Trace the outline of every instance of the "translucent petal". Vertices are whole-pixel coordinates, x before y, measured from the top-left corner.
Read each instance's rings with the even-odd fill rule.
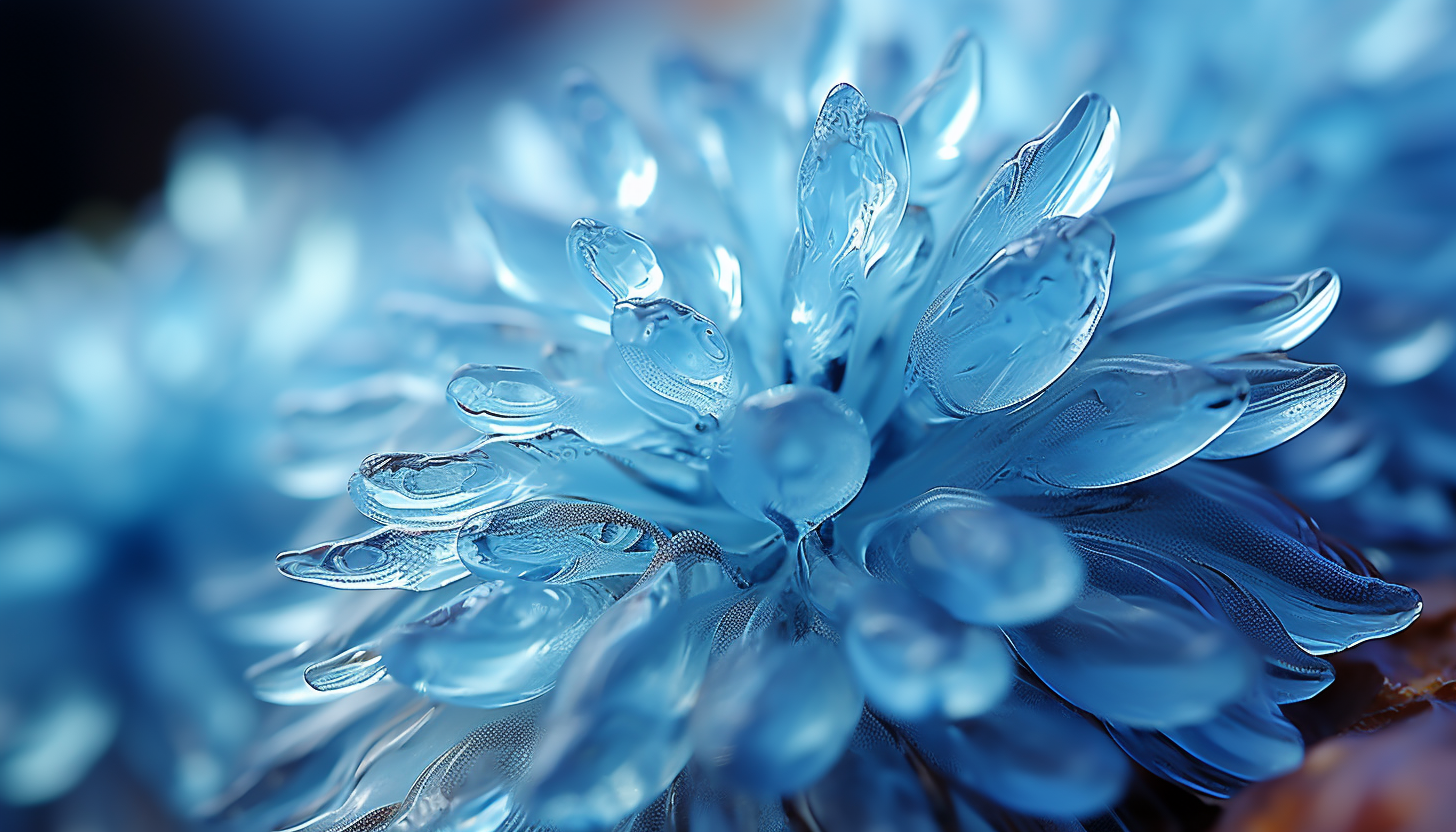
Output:
[[[740,644],[719,659],[707,675],[689,727],[700,763],[739,788],[763,796],[791,794],[808,786],[829,770],[845,749],[861,715],[863,700],[850,670],[837,648],[817,638],[795,643],[770,638]]]
[[[944,414],[960,417],[1016,405],[1046,388],[1071,366],[1091,338],[1107,301],[1113,256],[1113,234],[1101,220],[1056,218],[1040,225],[1031,235],[1010,244],[985,267],[944,290],[927,309],[915,329],[906,370],[906,389],[923,389]]]
[[[1036,481],[1066,488],[1097,488],[1136,481],[1170,468],[1198,452],[1227,429],[1243,412],[1249,399],[1249,383],[1240,373],[1211,367],[1197,367],[1166,358],[1147,356],[1123,356],[1080,363],[1026,410],[1029,415],[1020,428],[1013,459],[998,477],[1008,477],[1019,471]]]
[[[532,807],[536,819],[564,830],[606,828],[653,801],[669,785],[692,755],[686,724],[709,657],[706,642],[688,623],[678,589],[677,570],[670,563],[647,583],[608,609],[583,639],[563,667],[543,724],[542,736],[524,790],[523,801]]]
[[[1227,798],[1249,783],[1273,778],[1297,769],[1303,760],[1304,744],[1300,733],[1273,704],[1253,695],[1227,707],[1217,716],[1207,722],[1170,729],[1163,732],[1141,730],[1112,724],[1107,725],[1111,735],[1135,761],[1156,774],[1212,797]]]
[[[567,259],[584,283],[594,290],[605,288],[611,297],[605,299],[609,306],[623,300],[640,300],[650,298],[661,289],[664,277],[655,253],[646,240],[622,229],[587,218],[574,221],[566,240]]]
[[[928,300],[929,268],[935,235],[930,213],[921,206],[909,205],[885,255],[872,266],[862,289],[862,306],[840,396],[861,412],[872,435],[900,403],[902,391],[898,386],[884,383],[885,378],[903,374],[914,329],[913,323],[923,312]]]
[[[456,548],[466,569],[485,579],[518,578],[534,581],[565,583],[612,575],[643,573],[668,538],[652,523],[608,505],[540,498],[474,517],[459,529]]]
[[[684,141],[684,145],[695,148],[710,176],[759,261],[777,266],[787,243],[794,209],[793,194],[781,186],[793,177],[797,151],[783,122],[759,97],[750,83],[719,77],[691,56],[665,62],[659,66],[659,84],[662,93],[664,117]],[[758,300],[777,309],[777,293]]]
[[[1206,459],[1228,459],[1256,454],[1280,444],[1306,430],[1332,409],[1345,389],[1346,376],[1339,366],[1305,364],[1280,356],[1252,356],[1220,362],[1220,366],[1242,372],[1251,384],[1250,402],[1244,412],[1232,426],[1197,455]]]
[[[1250,353],[1276,352],[1291,349],[1309,337],[1329,316],[1339,295],[1339,278],[1331,271],[1323,269],[1292,277],[1265,280],[1207,281],[1184,284],[1138,298],[1108,313],[1090,350],[1097,355],[1148,353],[1191,361],[1213,361]]]
[[[479,447],[460,453],[434,455],[403,453],[370,455],[360,465],[359,471],[350,477],[348,489],[354,504],[362,514],[378,522],[420,528],[443,528],[453,526],[482,511],[525,499],[539,490],[539,486],[527,483],[541,463],[516,447],[501,443],[488,447]]]
[[[909,173],[903,135],[893,118],[870,111],[858,89],[842,83],[826,97],[800,166],[798,182],[799,224],[785,279],[787,349],[795,376],[834,390],[838,388],[859,318],[861,283],[871,264],[884,255],[906,209],[909,187]]]
[[[1011,656],[998,632],[963,624],[917,594],[888,584],[877,586],[861,594],[843,636],[843,648],[870,702],[891,717],[913,720],[935,717],[954,720],[981,714],[1000,701],[1010,687],[1013,674]]]
[[[459,592],[458,587],[448,586],[421,592],[383,592],[349,598],[350,603],[336,614],[326,635],[299,644],[256,663],[247,669],[245,677],[254,694],[261,700],[278,704],[311,704],[335,698],[323,695],[304,680],[306,669],[316,664],[360,652],[373,652],[380,639],[397,626],[413,621],[446,603]]]
[[[707,318],[731,330],[743,312],[742,265],[733,250],[724,244],[697,239],[659,246],[660,261],[671,276],[672,295]]]
[[[954,724],[921,723],[908,727],[911,740],[932,765],[961,783],[1011,809],[1041,817],[1087,816],[1101,812],[1120,797],[1130,771],[1125,755],[1101,731],[1053,697],[1028,682],[1017,680],[1003,703],[986,715]]]
[[[963,30],[953,37],[939,65],[910,95],[899,114],[914,173],[917,198],[925,191],[933,191],[953,178],[963,164],[961,146],[977,116],[981,104],[984,51],[980,40]]]
[[[906,586],[937,602],[959,620],[975,624],[1014,625],[1040,620],[1066,606],[1077,594],[1082,584],[1082,564],[1054,526],[971,491],[938,487],[901,507],[893,516],[872,526],[864,533],[866,567],[877,577]]]
[[[1311,546],[1317,539],[1308,519],[1277,495],[1262,486],[1212,464],[1186,464],[1162,477],[1119,490],[1064,496],[1055,507],[1060,523],[1071,532],[1141,546],[1224,574],[1269,607],[1299,647],[1319,655],[1399,631],[1416,618],[1422,604],[1415,591],[1371,577],[1355,574]]]
[[[1084,544],[1081,548],[1088,572],[1084,593],[1065,610],[1047,621],[1006,631],[1021,658],[1047,684],[1069,702],[1104,719],[1138,727],[1165,727],[1204,722],[1240,696],[1252,685],[1260,666],[1240,636],[1223,621],[1211,616],[1176,585],[1131,562]]]
[[[549,690],[572,649],[613,599],[603,589],[584,583],[556,586],[520,581],[492,581],[468,589],[446,606],[393,634],[381,651],[390,676],[435,700],[481,708],[496,708],[527,701]]]
[[[561,265],[562,238],[567,226],[501,200],[483,188],[470,190],[470,200],[486,231],[485,241],[493,267],[493,275],[499,287],[520,301],[546,303],[602,317],[600,299]]]
[[[686,305],[667,299],[659,299],[645,302],[627,301],[617,303],[612,316],[611,329],[621,362],[613,365],[614,378],[625,396],[645,410],[670,424],[696,425],[703,417],[718,421],[734,403],[738,392],[733,356],[726,337],[716,324]]]
[[[804,798],[809,813],[822,830],[854,829],[864,832],[937,832],[943,828],[937,821],[924,787],[900,750],[887,741],[863,747],[852,746],[823,778],[806,790]]]
[[[1075,544],[1131,562],[1175,586],[1211,614],[1221,613],[1221,619],[1242,634],[1248,643],[1262,653],[1264,660],[1264,676],[1260,690],[1276,702],[1291,702],[1309,699],[1328,686],[1334,680],[1334,671],[1329,662],[1308,653],[1295,644],[1279,621],[1262,602],[1221,573],[1189,565],[1176,558],[1157,553],[1133,544],[1099,538],[1090,541],[1074,535]]]
[[[466,577],[469,573],[456,556],[453,531],[418,531],[394,527],[384,527],[355,538],[280,554],[277,559],[281,573],[298,580],[343,589],[407,589],[419,591],[437,588]]]
[[[870,443],[862,419],[839,398],[819,388],[787,385],[761,392],[744,400],[727,426],[709,463],[715,485],[728,503],[750,517],[764,516],[783,527],[818,524],[836,512],[853,498],[864,482],[870,459]]]
[[[1024,146],[1002,166],[953,233],[949,245],[942,252],[935,269],[939,289],[978,269],[1008,242],[1024,236],[1044,220],[1054,216],[1081,216],[1093,208],[1106,190],[1113,174],[1119,131],[1118,117],[1112,106],[1096,94],[1083,94],[1074,102],[1056,125]]]
[[[1111,187],[1098,211],[1118,233],[1123,242],[1118,251],[1117,280],[1114,286],[1114,305],[1159,288],[1201,266],[1223,245],[1244,217],[1246,202],[1242,177],[1237,167],[1229,160],[1206,155],[1173,168],[1146,175]]]
[[[601,205],[628,213],[641,209],[652,197],[658,178],[658,164],[635,124],[586,72],[574,72],[566,79],[563,97],[565,122],[576,146],[578,160],[588,187]]]

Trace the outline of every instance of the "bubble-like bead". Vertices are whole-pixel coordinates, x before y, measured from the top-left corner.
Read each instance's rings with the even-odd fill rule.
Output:
[[[442,528],[452,526],[481,511],[523,499],[539,489],[527,480],[539,468],[539,462],[512,445],[501,443],[488,448],[475,448],[462,453],[433,455],[406,453],[374,454],[364,459],[358,471],[350,477],[348,489],[355,506],[364,515],[379,522],[407,525],[413,528]]]
[[[653,248],[641,237],[624,230],[586,217],[573,222],[566,241],[568,261],[579,276],[593,291],[605,288],[610,295],[609,304],[625,300],[642,300],[653,296],[662,288],[664,276]]]
[[[567,399],[539,370],[491,365],[468,364],[458,370],[447,385],[447,394],[454,403],[462,420],[482,433],[516,436],[535,435],[555,425],[554,418]]]

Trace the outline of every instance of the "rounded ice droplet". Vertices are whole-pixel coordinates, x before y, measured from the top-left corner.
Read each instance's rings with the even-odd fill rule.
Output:
[[[662,288],[663,276],[656,254],[646,240],[622,229],[584,217],[573,222],[566,241],[568,261],[590,289],[597,289],[597,283],[611,293],[611,302],[650,297]]]
[[[909,590],[882,583],[861,593],[844,636],[843,646],[868,699],[882,711],[894,717],[913,720],[935,717],[956,720],[980,714],[999,702],[1011,685],[1014,666],[1004,640],[997,631],[970,626],[954,619],[938,605]]]
[[[469,426],[484,433],[504,435],[529,435],[541,433],[553,425],[552,415],[563,405],[563,398],[552,383],[540,372],[524,368],[474,364],[467,364],[458,370],[447,385],[447,394],[457,407],[460,418]]]
[[[446,606],[398,631],[381,651],[390,676],[433,699],[474,707],[493,708],[526,701],[543,693],[553,685],[558,671],[576,644],[610,602],[610,595],[590,584],[549,585],[520,581],[491,581],[468,589]]]
[[[1081,561],[1055,526],[973,492],[950,488],[937,488],[901,507],[893,516],[866,529],[866,568],[882,579],[902,584],[938,602],[953,616],[970,624],[1011,625],[1039,621],[1065,607],[1076,597],[1084,578]]]
[[[744,790],[763,796],[790,794],[809,786],[827,771],[843,753],[860,718],[863,702],[850,670],[837,648],[817,638],[796,644],[773,640],[737,646],[710,668],[689,724],[697,758],[706,766]]]
[[[785,385],[752,395],[739,406],[708,463],[715,485],[728,503],[750,517],[764,516],[783,527],[819,524],[847,504],[862,486],[870,464],[871,446],[862,418],[838,397],[817,387]]]

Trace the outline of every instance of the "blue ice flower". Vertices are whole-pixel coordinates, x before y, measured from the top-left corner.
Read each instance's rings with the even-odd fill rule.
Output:
[[[370,762],[275,799],[271,812],[302,830],[543,825],[556,829],[789,827],[790,816],[933,828],[937,811],[1071,818],[1103,813],[1122,793],[1128,759],[1198,792],[1218,797],[1298,765],[1303,742],[1278,705],[1310,698],[1333,679],[1323,655],[1404,628],[1420,610],[1416,593],[1385,581],[1280,496],[1212,461],[1259,453],[1312,426],[1339,398],[1341,370],[1285,357],[1328,318],[1341,286],[1331,270],[1118,287],[1118,218],[1143,227],[1213,169],[1165,175],[1107,204],[1121,136],[1118,112],[1098,94],[1079,95],[1058,121],[992,169],[979,197],[936,185],[977,175],[967,147],[981,99],[981,45],[960,33],[933,74],[890,116],[845,82],[828,90],[788,184],[764,179],[794,132],[748,85],[683,59],[660,67],[664,109],[695,166],[677,166],[588,75],[567,78],[561,121],[595,214],[564,229],[478,184],[469,190],[469,215],[498,277],[488,304],[440,306],[491,329],[444,389],[473,440],[443,453],[389,452],[368,456],[348,483],[354,505],[378,526],[360,535],[279,555],[285,575],[332,588],[411,590],[370,595],[327,636],[254,669],[258,690],[277,703],[335,702],[337,759]]]

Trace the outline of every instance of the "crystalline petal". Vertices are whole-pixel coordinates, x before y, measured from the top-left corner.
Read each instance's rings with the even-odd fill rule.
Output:
[[[974,716],[997,704],[1009,689],[1013,675],[1011,658],[999,633],[961,623],[919,595],[890,585],[881,585],[861,594],[844,634],[844,648],[869,701],[891,717],[914,720],[933,716],[954,720]]]
[[[834,390],[839,386],[861,312],[860,286],[870,266],[884,255],[906,209],[909,187],[909,173],[903,136],[897,123],[887,115],[871,112],[857,89],[841,83],[826,98],[800,165],[798,184],[799,225],[785,280],[786,318],[789,324],[787,347],[795,376]]]
[[[1107,725],[1112,737],[1142,766],[1172,781],[1217,798],[1227,798],[1249,783],[1273,778],[1296,769],[1303,760],[1304,745],[1300,733],[1273,704],[1258,696],[1250,696],[1225,708],[1220,714],[1207,722],[1168,729],[1162,732],[1143,730],[1112,724]]]
[[[564,664],[543,725],[543,733],[526,785],[526,798],[538,819],[564,830],[606,828],[647,805],[669,786],[692,754],[686,727],[689,713],[706,668],[708,644],[690,624],[680,596],[676,568],[671,563],[647,582],[607,610]]]
[[[1026,410],[1030,416],[1022,423],[1012,461],[1000,476],[1021,470],[1033,480],[1066,488],[1096,488],[1137,481],[1172,467],[1198,452],[1227,429],[1244,412],[1249,396],[1249,383],[1240,373],[1211,367],[1198,367],[1162,357],[1125,356],[1084,362],[1067,374]]]
[[[1331,313],[1339,294],[1339,279],[1333,272],[1323,269],[1292,277],[1257,281],[1205,281],[1180,285],[1139,298],[1108,313],[1090,350],[1098,355],[1148,353],[1191,361],[1215,361],[1245,354],[1284,351],[1299,345],[1317,329]]]
[[[1241,173],[1229,159],[1197,158],[1172,170],[1163,171],[1112,186],[1098,210],[1124,241],[1118,251],[1117,278],[1113,293],[1113,306],[1161,287],[1199,267],[1221,247],[1243,219],[1246,203]]]
[[[355,538],[278,555],[279,571],[298,580],[344,589],[406,589],[420,591],[437,588],[465,577],[470,573],[455,555],[454,531],[422,531],[393,527],[385,527]]]
[[[1072,365],[1091,338],[1107,301],[1113,256],[1113,234],[1101,220],[1056,218],[1039,226],[1030,236],[1011,244],[985,267],[944,290],[930,305],[916,327],[906,371],[906,388],[922,385],[942,412],[957,417],[1018,405],[1048,386]]]
[[[864,560],[869,571],[884,580],[902,584],[934,600],[960,620],[974,624],[1013,625],[1040,620],[1066,606],[1080,591],[1083,570],[1080,561],[1054,526],[973,492],[939,487],[901,507],[893,516],[867,529]]]
[[[1211,614],[1221,613],[1221,619],[1244,636],[1248,643],[1260,651],[1264,659],[1263,692],[1276,702],[1302,701],[1316,695],[1334,680],[1334,671],[1329,662],[1310,654],[1295,644],[1281,623],[1264,604],[1222,573],[1185,564],[1180,559],[1156,553],[1135,545],[1102,539],[1088,540],[1074,534],[1073,539],[1078,545],[1133,563],[1175,586]]]
[[[1422,604],[1414,590],[1355,573],[1311,548],[1309,541],[1315,537],[1306,518],[1265,487],[1210,464],[1186,464],[1159,478],[1111,492],[1066,496],[1057,507],[1063,527],[1078,534],[1134,544],[1223,573],[1266,605],[1301,648],[1322,655],[1399,631],[1416,618]]]
[[[446,606],[393,634],[381,652],[390,676],[433,699],[478,708],[497,708],[533,699],[549,689],[568,654],[611,601],[611,595],[586,582],[557,586],[520,581],[493,581],[467,589]]]
[[[748,792],[765,796],[790,794],[809,786],[827,771],[843,752],[860,717],[863,701],[850,669],[836,647],[814,638],[797,644],[769,638],[739,645],[717,660],[705,680],[689,726],[698,760],[718,775]]]
[[[1339,399],[1345,388],[1345,374],[1338,366],[1305,364],[1279,356],[1252,356],[1220,362],[1220,366],[1242,372],[1251,384],[1250,402],[1245,411],[1233,425],[1198,454],[1201,459],[1226,459],[1252,455],[1269,449],[1301,433],[1325,416]]]
[[[658,550],[668,539],[655,525],[608,505],[539,498],[474,517],[459,529],[456,547],[466,569],[485,579],[518,578],[534,581],[565,583],[612,575],[641,574],[652,561]]]
[[[1082,595],[1061,613],[1044,621],[1006,631],[1018,654],[1037,675],[1071,704],[1105,719],[1139,727],[1164,728],[1209,720],[1252,685],[1258,666],[1254,655],[1231,627],[1198,605],[1178,586],[1140,566],[1084,542],[1079,547],[1087,567],[1087,583]]]
[[[1119,130],[1117,112],[1097,94],[1082,94],[1054,127],[1022,147],[997,173],[956,229],[936,264],[937,289],[977,270],[1008,242],[1027,235],[1038,224],[1053,216],[1079,217],[1091,210],[1107,189],[1114,169]]]
[[[593,78],[583,72],[574,74],[567,80],[563,94],[565,121],[576,143],[578,159],[589,188],[601,205],[626,213],[636,212],[650,200],[657,184],[658,162],[647,147],[636,125],[605,93]]]
[[[903,128],[916,183],[917,198],[924,200],[923,193],[934,191],[955,177],[964,163],[961,157],[962,144],[977,116],[981,104],[984,57],[982,43],[964,30],[955,35],[936,69],[910,95],[908,101],[901,110],[899,120]]]
[[[1026,681],[1017,680],[1005,700],[989,714],[954,724],[919,723],[909,728],[910,739],[932,765],[966,786],[1014,810],[1042,817],[1086,816],[1103,811],[1120,796],[1129,773],[1126,757],[1103,733],[1052,696]]]

